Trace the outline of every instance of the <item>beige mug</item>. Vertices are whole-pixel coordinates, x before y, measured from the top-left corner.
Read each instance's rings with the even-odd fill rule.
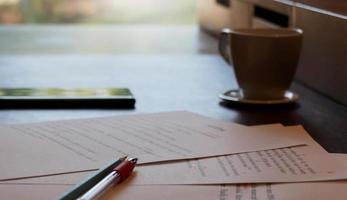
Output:
[[[227,62],[233,66],[236,78],[240,88],[240,93],[243,98],[253,100],[270,100],[283,99],[286,91],[288,90],[294,78],[301,50],[303,33],[302,29],[290,28],[277,28],[279,29],[263,28],[259,29],[253,28],[245,28],[243,29],[223,29],[221,35],[219,43],[219,50],[221,55]]]

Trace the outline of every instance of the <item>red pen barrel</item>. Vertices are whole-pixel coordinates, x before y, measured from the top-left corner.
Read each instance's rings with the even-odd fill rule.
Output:
[[[135,163],[130,160],[125,160],[114,169],[118,174],[119,172],[120,178],[120,182],[121,182],[127,178],[132,172],[135,166],[136,162]]]

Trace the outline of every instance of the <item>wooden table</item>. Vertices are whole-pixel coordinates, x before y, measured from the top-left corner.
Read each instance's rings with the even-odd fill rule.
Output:
[[[0,87],[113,87],[122,86],[131,88],[137,99],[136,108],[128,110],[104,109],[48,109],[0,110],[0,123],[19,123],[87,117],[94,117],[178,110],[187,110],[227,121],[250,125],[277,123],[288,125],[302,124],[313,137],[329,152],[347,152],[347,110],[345,106],[338,104],[298,83],[293,83],[291,90],[300,95],[300,101],[297,105],[277,106],[256,106],[226,105],[219,101],[218,95],[226,90],[237,87],[232,71],[217,54],[216,47],[217,43],[215,39],[199,31],[198,27],[190,26],[119,26],[26,26],[0,27],[0,42],[7,45],[0,47]]]
[[[343,0],[275,0],[275,1],[287,3],[291,3],[296,2],[294,3],[299,3],[306,6],[311,7],[311,9],[315,10],[319,12],[320,9],[322,12],[326,12],[333,13],[338,15],[347,16],[347,2]]]

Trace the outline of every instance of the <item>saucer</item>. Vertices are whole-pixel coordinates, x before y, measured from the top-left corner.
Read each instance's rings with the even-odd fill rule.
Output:
[[[224,93],[219,95],[219,97],[223,100],[227,102],[236,103],[246,104],[263,105],[285,104],[291,103],[295,103],[299,98],[299,96],[293,92],[287,91],[284,96],[283,99],[269,100],[258,100],[246,99],[242,97],[239,90],[237,89],[233,89],[235,90],[230,90]]]

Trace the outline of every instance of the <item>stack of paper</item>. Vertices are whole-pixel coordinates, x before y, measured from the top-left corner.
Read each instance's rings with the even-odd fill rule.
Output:
[[[148,114],[118,117],[73,120],[4,126],[0,126],[0,158],[2,162],[0,169],[0,195],[6,199],[43,199],[34,191],[47,190],[46,199],[54,199],[74,184],[78,183],[99,167],[123,155],[127,155],[139,158],[140,164],[129,179],[106,194],[105,199],[133,199],[141,197],[141,199],[242,199],[321,199],[325,196],[338,195],[335,199],[347,199],[347,192],[343,190],[347,185],[347,169],[347,156],[329,154],[307,134],[301,126],[285,127],[278,125],[269,125],[250,127],[219,121],[188,112],[170,112],[168,113]]]

